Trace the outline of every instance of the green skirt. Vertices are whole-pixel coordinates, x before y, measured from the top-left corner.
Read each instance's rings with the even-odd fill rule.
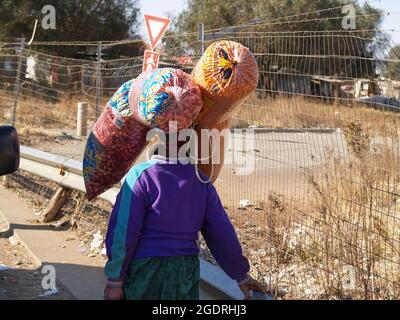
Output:
[[[198,256],[176,256],[172,257],[155,257],[139,259],[132,261],[128,268],[127,273],[124,279],[124,287],[125,299],[130,300],[199,300],[200,269]]]

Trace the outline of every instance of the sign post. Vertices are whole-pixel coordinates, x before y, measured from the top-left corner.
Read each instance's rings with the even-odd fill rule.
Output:
[[[144,14],[145,23],[148,34],[150,45],[151,50],[146,50],[144,54],[143,65],[143,71],[147,71],[157,69],[158,65],[160,53],[155,51],[156,46],[157,46],[168,27],[170,23],[170,19],[155,16]]]

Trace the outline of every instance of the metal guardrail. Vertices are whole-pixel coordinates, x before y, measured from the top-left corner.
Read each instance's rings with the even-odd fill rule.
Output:
[[[61,156],[45,152],[21,145],[20,150],[21,156],[20,165],[20,169],[49,180],[58,184],[61,186],[83,192],[86,192],[82,173],[82,163],[79,161],[65,158]],[[207,296],[222,299],[233,299],[238,300],[242,299],[243,295],[236,283],[224,273],[222,269],[200,258],[200,277],[202,282],[206,284],[207,289],[202,288],[207,292]],[[114,205],[119,188],[113,187],[99,196],[98,198],[102,199]],[[269,296],[266,300],[273,300]]]
[[[22,146],[20,148],[21,157],[20,164],[20,169],[24,170],[40,177],[45,178],[58,184],[61,186],[83,192],[85,193],[86,191],[82,174],[82,163],[76,160],[68,159],[61,156],[52,154],[28,147]],[[114,204],[117,195],[120,189],[114,187],[101,194],[98,198],[107,201],[112,204]]]

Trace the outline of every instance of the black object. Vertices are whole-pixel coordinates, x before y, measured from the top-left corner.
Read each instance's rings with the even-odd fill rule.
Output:
[[[20,150],[18,136],[16,129],[12,126],[0,126],[0,176],[8,174],[14,172],[19,169],[20,157]]]

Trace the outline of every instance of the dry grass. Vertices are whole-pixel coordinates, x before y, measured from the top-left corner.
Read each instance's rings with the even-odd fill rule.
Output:
[[[274,292],[287,298],[316,299],[400,299],[400,159],[398,148],[394,148],[393,142],[377,146],[371,144],[371,137],[363,131],[359,122],[347,122],[342,128],[350,153],[349,158],[337,158],[328,149],[325,156],[327,162],[317,171],[313,170],[308,176],[312,192],[306,201],[291,201],[283,196],[272,193],[267,194],[263,202],[263,210],[258,212],[250,211],[246,214],[246,220],[236,214],[232,217],[237,229],[246,254],[252,263],[252,274],[261,280]]]
[[[276,294],[283,293],[286,298],[323,299],[400,299],[400,293],[400,166],[400,113],[379,110],[361,105],[335,105],[297,97],[281,98],[262,100],[254,98],[235,113],[236,123],[244,127],[253,124],[266,127],[285,128],[340,128],[346,143],[343,147],[349,150],[340,157],[328,149],[324,155],[325,165],[308,172],[309,182],[312,191],[306,199],[292,200],[270,192],[261,200],[266,205],[263,213],[246,215],[248,222],[234,214],[233,218],[246,253],[252,262],[252,274],[259,278]]]
[[[241,107],[234,113],[235,123],[241,126],[256,125],[269,128],[341,128],[346,122],[357,120],[363,125],[363,130],[370,135],[390,136],[397,135],[400,127],[400,112],[383,111],[359,104],[351,104],[347,102],[332,104],[314,99],[305,98],[297,96],[289,97],[282,97],[263,99],[259,99],[253,96]]]
[[[292,199],[275,194],[273,189],[260,200],[265,204],[265,211],[232,215],[247,255],[252,262],[253,275],[260,279],[276,292],[287,291],[287,298],[365,298],[400,297],[400,293],[395,286],[395,279],[400,276],[397,269],[400,262],[393,246],[398,238],[398,218],[400,205],[396,201],[398,194],[399,169],[400,113],[378,110],[358,104],[328,104],[324,102],[300,97],[282,97],[260,100],[253,96],[245,105],[236,111],[234,124],[243,127],[253,124],[269,128],[340,128],[346,142],[342,147],[350,151],[350,158],[334,159],[329,150],[323,155],[326,165],[309,171],[311,193],[302,199]],[[357,288],[347,291],[345,281],[348,277],[347,266],[356,266]],[[330,208],[328,213],[321,212],[321,208]],[[382,253],[377,257],[377,246]],[[365,222],[356,225],[353,220]],[[364,224],[371,225],[368,230]],[[369,280],[371,276],[379,279]]]
[[[398,151],[391,145],[382,146],[379,150],[371,150],[370,139],[361,129],[360,123],[348,123],[344,129],[346,140],[352,155],[351,160],[336,159],[328,155],[325,169],[318,176],[314,175],[310,176],[310,182],[314,190],[314,210],[308,219],[309,223],[315,226],[311,242],[320,246],[318,257],[324,266],[322,276],[327,296],[335,295],[339,297],[350,296],[354,298],[375,299],[381,298],[398,299],[400,295],[400,253],[399,249],[400,229],[400,159]],[[354,272],[354,287],[345,288],[343,278],[344,268],[352,268]]]
[[[18,130],[24,129],[23,130],[59,128],[76,128],[76,121],[77,103],[80,101],[87,101],[87,97],[81,97],[77,96],[69,97],[67,96],[55,102],[45,101],[35,98],[28,98],[23,96],[18,100],[16,126]],[[0,107],[0,124],[10,123],[12,121],[13,95],[9,94],[0,93],[0,100],[2,103]],[[89,107],[88,113],[88,117],[93,123],[94,115],[94,110]],[[93,106],[93,103],[89,105]]]
[[[389,111],[383,111],[362,105],[350,105],[349,103],[329,104],[325,102],[301,97],[284,97],[261,99],[252,96],[248,101],[234,112],[234,124],[240,126],[257,125],[270,128],[335,128],[342,127],[345,122],[357,120],[361,123],[365,132],[370,135],[391,136],[398,133],[400,126],[400,114]],[[19,99],[17,113],[17,123],[18,127],[41,128],[74,128],[76,124],[76,106],[79,101],[89,101],[89,110],[88,116],[93,122],[94,116],[94,98],[87,96],[65,96],[57,102],[44,101],[41,99],[24,95]],[[0,123],[9,123],[12,117],[12,109],[14,98],[12,93],[7,94],[3,91],[0,95],[1,106]],[[106,101],[102,99],[100,109],[102,110]]]

